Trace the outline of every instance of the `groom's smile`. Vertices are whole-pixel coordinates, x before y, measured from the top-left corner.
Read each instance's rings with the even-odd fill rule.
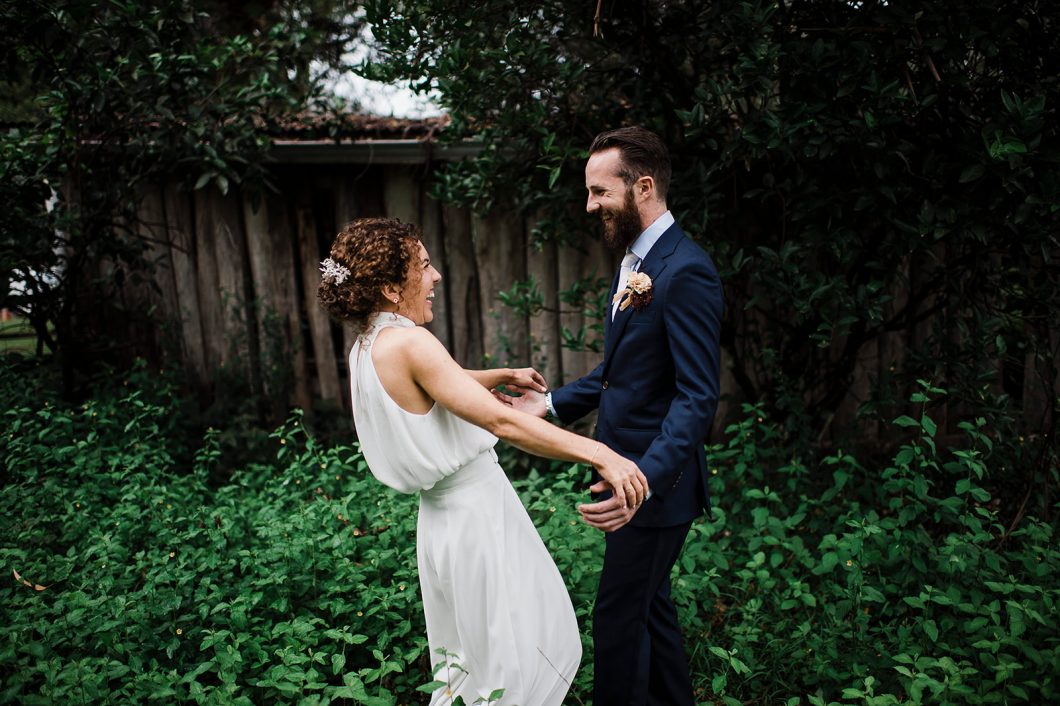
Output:
[[[587,162],[585,172],[588,195],[586,209],[588,213],[598,215],[602,224],[604,241],[610,247],[617,250],[623,250],[633,243],[645,226],[634,196],[634,190],[624,177],[620,155],[617,148],[594,153]]]

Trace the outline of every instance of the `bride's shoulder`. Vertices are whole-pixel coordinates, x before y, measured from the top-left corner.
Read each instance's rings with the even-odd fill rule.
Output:
[[[422,326],[411,326],[409,327],[391,327],[381,331],[376,338],[375,346],[381,353],[391,351],[412,354],[422,353],[440,346],[440,342],[432,333]]]

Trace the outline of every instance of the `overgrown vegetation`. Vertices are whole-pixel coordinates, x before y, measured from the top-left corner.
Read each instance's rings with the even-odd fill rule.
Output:
[[[1005,504],[1013,515],[1026,497],[1040,515],[1049,512],[1055,497],[1048,481],[1056,447],[1060,303],[1060,117],[1060,5],[1044,2],[778,2],[774,0],[598,3],[420,0],[365,3],[380,50],[365,69],[373,75],[436,89],[454,121],[444,138],[479,137],[489,145],[478,159],[449,168],[436,190],[445,198],[486,208],[514,203],[533,214],[541,237],[575,245],[597,235],[581,214],[585,149],[597,131],[637,123],[658,132],[671,147],[675,169],[669,203],[684,229],[702,242],[718,264],[726,298],[722,354],[740,400],[762,406],[804,449],[831,438],[864,439],[902,413],[918,378],[947,387],[951,409],[942,431],[959,436],[958,422],[997,412],[1017,425],[1007,437],[1035,438],[1051,449],[1032,463],[1007,463]],[[868,377],[858,416],[838,409],[854,382]],[[510,290],[508,302],[532,312],[536,300],[532,286]]]
[[[354,446],[321,444],[296,415],[270,435],[275,458],[225,471],[219,468],[218,429],[189,442],[183,434],[172,386],[144,369],[77,406],[63,404],[37,368],[6,364],[0,372],[0,389],[8,402],[0,444],[5,483],[0,494],[0,558],[6,619],[0,629],[0,703],[405,704],[422,702],[433,656],[427,652],[415,567],[416,498],[393,494],[372,479]],[[710,448],[716,505],[713,519],[696,522],[674,575],[674,595],[682,618],[701,704],[1046,704],[1060,698],[1060,640],[1055,633],[1060,557],[1054,526],[1026,516],[1014,527],[1004,527],[985,483],[1005,442],[984,419],[965,425],[966,440],[953,450],[937,450],[929,414],[897,420],[906,440],[895,456],[872,468],[843,450],[813,463],[790,449],[781,430],[760,408],[750,408],[727,442]],[[570,702],[590,702],[591,651],[589,620],[603,538],[576,520],[575,504],[583,499],[585,469],[541,462],[517,487],[568,584],[582,627],[586,653]],[[923,406],[945,392],[923,387],[915,402]]]
[[[331,0],[295,3],[266,0],[248,6],[211,0],[165,0],[158,2],[94,2],[87,0],[1,0],[0,29],[5,39],[0,56],[5,81],[0,84],[0,197],[7,211],[0,228],[0,304],[28,318],[43,349],[62,360],[66,393],[71,396],[103,363],[127,365],[159,338],[142,332],[159,323],[148,305],[148,276],[154,266],[153,244],[136,215],[145,191],[172,179],[192,187],[243,188],[252,193],[268,186],[263,161],[271,143],[268,131],[282,118],[310,106],[327,108],[314,60],[336,63],[362,22]]]
[[[713,2],[619,3],[541,3],[367,2],[364,17],[340,3],[265,3],[259,16],[206,0],[155,3],[1,2],[4,134],[0,135],[0,258],[6,304],[23,313],[56,358],[0,366],[0,392],[8,404],[0,437],[0,563],[6,619],[0,627],[0,703],[357,703],[383,705],[421,702],[430,669],[415,573],[415,499],[391,494],[370,478],[355,446],[308,431],[297,414],[275,431],[256,429],[233,398],[213,410],[227,425],[203,432],[166,373],[144,369],[121,373],[151,312],[127,304],[151,258],[133,219],[141,186],[174,176],[223,188],[259,182],[268,121],[315,95],[308,61],[343,47],[353,27],[370,20],[383,48],[366,73],[437,89],[453,120],[447,139],[475,135],[489,145],[480,157],[444,172],[437,195],[486,208],[506,197],[538,216],[539,235],[576,246],[589,230],[569,209],[581,202],[583,149],[602,128],[638,122],[661,133],[673,149],[676,169],[671,204],[685,228],[704,241],[720,266],[728,300],[722,341],[744,410],[710,450],[716,509],[694,526],[673,580],[702,704],[1040,704],[1059,701],[1057,489],[1060,483],[1056,436],[1060,309],[1057,7],[1050,3]],[[518,489],[568,583],[583,628],[586,654],[570,700],[588,702],[592,643],[587,636],[602,539],[576,520],[585,471],[507,453]],[[847,442],[828,425],[861,360],[876,354],[879,373]],[[592,309],[607,278],[576,283],[568,304]],[[512,284],[504,303],[530,315],[536,307],[533,283]],[[565,331],[567,346],[590,347],[599,332]],[[874,424],[883,443],[861,446],[856,433]],[[118,366],[106,378],[76,374],[103,363]]]

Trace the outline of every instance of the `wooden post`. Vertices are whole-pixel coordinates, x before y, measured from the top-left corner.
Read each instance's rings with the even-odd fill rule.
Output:
[[[178,311],[185,364],[194,388],[201,398],[205,398],[209,389],[210,374],[204,341],[196,254],[195,221],[192,198],[175,183],[168,183],[163,188],[164,209],[171,260],[175,294],[178,304]]]
[[[526,246],[522,219],[496,211],[486,217],[472,216],[472,239],[474,246],[476,266],[479,274],[482,309],[481,315],[486,367],[510,366],[519,367],[529,364],[529,323],[499,300],[499,291],[510,289],[517,282],[526,278]]]
[[[153,302],[161,316],[159,322],[164,330],[172,326],[177,328],[179,333],[180,308],[178,303],[167,231],[165,211],[161,187],[147,188],[140,202],[137,217],[137,231],[144,240],[146,249],[144,254],[151,267],[151,278],[158,289],[150,288],[146,293],[149,301]],[[184,355],[182,347],[177,352],[183,362]]]
[[[529,320],[531,362],[544,376],[550,386],[558,385],[562,377],[561,359],[562,353],[559,324],[561,303],[558,296],[559,270],[556,244],[552,241],[541,243],[536,247],[531,244],[534,220],[527,222],[527,269],[537,286],[542,298],[543,310]]]
[[[443,273],[450,305],[448,310],[452,331],[450,351],[458,363],[467,368],[480,368],[483,360],[482,306],[479,291],[479,281],[471,235],[471,216],[467,210],[445,204],[443,208],[443,235],[445,242],[446,264],[447,273]]]
[[[306,410],[311,407],[310,385],[299,315],[294,239],[284,199],[264,197],[256,207],[249,196],[242,201],[251,275],[256,300],[262,355],[263,379],[266,393],[272,402],[272,414],[277,417],[290,402]],[[290,364],[292,369],[293,399],[287,399],[287,392],[277,388],[284,366]],[[275,356],[289,356],[291,360],[276,360]]]
[[[599,238],[585,238],[580,242],[584,250],[569,246],[561,248],[559,254],[559,287],[561,291],[570,287],[577,280],[587,278],[600,278],[604,281],[602,292],[605,297],[618,266],[615,256],[607,250]],[[603,356],[603,332],[591,329],[595,325],[602,325],[602,320],[586,315],[589,302],[579,310],[568,304],[562,304],[564,312],[560,317],[560,325],[576,335],[582,327],[586,327],[586,342],[598,341],[599,350],[574,351],[564,347],[561,353],[563,382],[569,382],[589,372],[599,364]]]
[[[335,212],[336,234],[342,230],[346,224],[358,218],[365,217],[362,200],[363,181],[356,181],[347,175],[347,170],[343,169],[334,174],[335,196]],[[342,322],[342,357],[337,362],[340,380],[343,387],[342,398],[344,410],[352,411],[352,401],[350,397],[348,374],[348,358],[356,339],[356,334],[351,324]]]
[[[207,374],[212,378],[226,358],[227,349],[225,321],[222,303],[217,259],[213,243],[216,217],[214,209],[214,200],[206,190],[201,189],[194,192],[195,226],[195,261],[194,265],[199,301]]]
[[[337,365],[330,321],[327,315],[317,303],[317,291],[320,279],[319,264],[321,257],[317,237],[317,226],[311,198],[304,192],[296,207],[296,232],[299,248],[303,286],[303,298],[312,344],[320,395],[322,399],[342,405],[342,388],[339,382]]]

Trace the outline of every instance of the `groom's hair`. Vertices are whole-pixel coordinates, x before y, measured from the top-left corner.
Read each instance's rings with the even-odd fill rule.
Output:
[[[654,180],[656,191],[660,200],[666,200],[672,172],[670,156],[667,147],[659,137],[650,131],[638,126],[620,128],[600,133],[593,141],[589,150],[590,155],[602,151],[613,148],[619,149],[622,156],[622,166],[619,175],[630,188],[641,176],[650,176]]]

